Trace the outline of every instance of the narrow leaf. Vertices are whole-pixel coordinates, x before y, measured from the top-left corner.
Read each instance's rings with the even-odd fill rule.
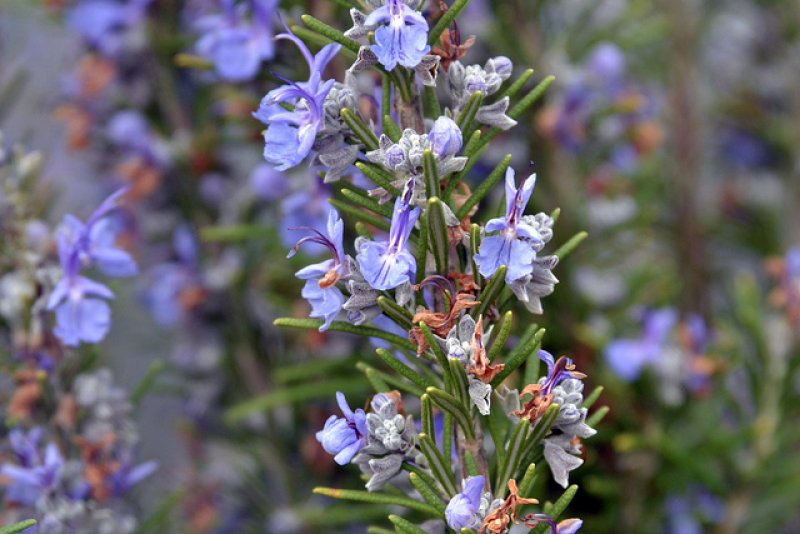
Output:
[[[388,517],[391,522],[395,525],[395,529],[396,533],[403,534],[426,534],[426,532],[417,526],[405,519],[399,516],[392,514],[391,513]]]
[[[593,427],[600,423],[610,410],[609,406],[602,406],[596,410],[593,414],[586,419],[586,424]]]
[[[369,150],[376,150],[379,146],[378,139],[374,132],[351,110],[347,108],[343,108],[340,112],[341,117],[356,136],[365,146]]]
[[[408,497],[397,495],[392,495],[376,492],[371,492],[323,487],[315,487],[313,493],[327,496],[332,498],[356,501],[377,504],[396,505],[420,512],[433,517],[438,517],[438,511],[433,507],[427,504]]]
[[[597,386],[584,400],[582,407],[589,409],[593,406],[595,402],[599,399],[604,390],[604,386]]]
[[[527,359],[528,355],[536,353],[546,332],[545,328],[540,328],[523,350],[515,351],[511,357],[506,361],[504,369],[497,374],[491,383],[493,387],[497,387]]]
[[[411,483],[417,490],[426,502],[438,510],[443,519],[446,505],[426,483],[417,474],[413,472],[409,474],[409,480]]]
[[[402,328],[407,331],[411,329],[413,325],[412,320],[412,316],[407,309],[399,305],[393,300],[382,295],[378,297],[377,302],[378,306],[382,309],[385,314]]]
[[[500,328],[497,335],[492,343],[487,356],[490,361],[494,361],[498,357],[504,346],[511,332],[513,324],[513,311],[509,311],[504,314]]]
[[[382,348],[378,348],[376,352],[381,359],[389,366],[399,374],[403,376],[415,384],[423,389],[432,385],[421,375],[400,361],[390,352]]]
[[[480,294],[480,304],[473,309],[472,316],[475,318],[486,314],[490,307],[499,296],[505,287],[505,277],[507,269],[506,265],[501,265],[494,274],[487,284],[483,288]]]
[[[388,113],[383,115],[383,133],[387,135],[393,142],[397,143],[401,139],[402,135],[402,131],[392,117]]]
[[[527,69],[510,85],[496,96],[496,100],[501,100],[506,96],[513,98],[521,89],[534,73],[534,69]]]
[[[303,14],[300,18],[306,26],[329,39],[342,45],[353,52],[358,53],[361,45],[356,41],[347,37],[340,31],[307,14]]]
[[[431,150],[425,150],[423,153],[423,170],[426,187],[426,193],[428,198],[434,197],[438,197],[440,193],[440,179],[437,171],[435,158]]]
[[[456,122],[459,128],[464,134],[465,138],[471,135],[469,132],[479,109],[483,101],[484,96],[482,92],[478,91],[474,91],[470,96],[456,119]]]
[[[426,213],[428,221],[428,238],[430,243],[436,266],[437,272],[442,273],[448,273],[449,236],[445,216],[444,207],[440,199],[436,197],[433,197],[428,199],[428,207]]]
[[[37,524],[37,521],[33,519],[29,519],[14,524],[3,527],[0,527],[0,534],[14,534],[21,533]]]
[[[385,219],[375,215],[371,214],[338,199],[333,198],[329,198],[328,202],[337,209],[340,213],[347,214],[358,222],[362,222],[369,225],[373,226],[388,232],[390,229],[390,223]]]
[[[355,325],[341,321],[333,321],[328,329],[331,331],[337,331],[350,333],[367,337],[377,337],[404,349],[412,350],[416,350],[416,346],[406,339],[397,335],[389,333],[381,329],[372,326],[360,325]],[[319,319],[285,318],[280,318],[275,320],[273,324],[281,327],[303,329],[317,329],[325,322]]]
[[[560,260],[568,255],[583,241],[588,237],[588,232],[582,231],[576,234],[554,252],[555,257],[556,255]]]
[[[449,499],[457,493],[455,485],[452,479],[451,472],[445,468],[444,459],[440,450],[437,448],[432,436],[423,433],[418,435],[418,441],[421,449],[427,460],[432,473],[444,491],[445,496]]]
[[[356,162],[356,167],[368,177],[373,182],[378,186],[383,188],[392,195],[396,196],[401,192],[391,183],[393,178],[393,177],[380,167],[371,163],[361,162]]]
[[[470,0],[456,0],[439,19],[429,35],[428,44],[432,46],[437,44],[441,35],[445,29],[449,27],[454,20],[469,3]]]
[[[467,216],[470,210],[484,199],[495,187],[503,178],[512,160],[512,156],[508,153],[500,162],[484,181],[483,180],[457,212],[456,217],[460,220]]]

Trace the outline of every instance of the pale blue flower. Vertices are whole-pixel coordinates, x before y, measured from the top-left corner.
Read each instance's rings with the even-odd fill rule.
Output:
[[[463,528],[469,528],[476,530],[482,525],[482,518],[479,512],[480,508],[485,480],[483,476],[480,475],[467,478],[463,482],[463,491],[452,497],[447,506],[445,512],[446,521],[448,526],[458,532]]]
[[[334,460],[340,465],[344,465],[350,462],[355,455],[366,445],[368,430],[366,423],[366,413],[361,409],[357,409],[354,413],[350,408],[343,393],[337,392],[336,396],[339,407],[344,417],[330,416],[322,430],[316,433],[316,439],[329,454],[335,455]]]
[[[342,47],[338,44],[329,44],[324,47],[314,56],[300,39],[287,28],[288,33],[280,34],[275,38],[290,40],[296,44],[302,53],[309,67],[309,81],[297,83],[285,79],[286,84],[269,92],[262,100],[259,109],[252,115],[267,126],[264,135],[265,144],[264,159],[280,170],[285,170],[299,164],[310,152],[318,133],[324,126],[325,119],[324,106],[325,99],[333,86],[334,80],[321,81],[322,73],[328,63]]]
[[[307,280],[301,294],[313,308],[309,317],[324,318],[325,322],[318,330],[326,331],[335,317],[339,314],[345,301],[344,296],[336,286],[341,277],[348,274],[348,265],[343,248],[343,223],[336,211],[332,209],[328,214],[327,231],[327,236],[316,230],[307,227],[295,228],[310,231],[313,235],[302,238],[290,252],[289,257],[293,256],[304,243],[315,243],[326,247],[331,251],[333,258],[322,262],[310,265],[298,271],[295,275],[298,279]]]
[[[395,288],[406,282],[413,283],[416,272],[416,261],[414,257],[407,249],[407,242],[420,213],[420,208],[412,208],[411,202],[414,194],[414,181],[412,177],[407,183],[401,196],[396,199],[390,228],[389,241],[363,241],[360,245],[357,260],[362,273],[367,282],[374,288],[380,290],[386,290]]]
[[[370,48],[380,62],[389,72],[398,64],[410,68],[416,67],[430,50],[428,43],[428,24],[422,14],[408,6],[403,0],[387,0],[386,4],[371,12],[364,22],[365,26],[378,26],[375,31],[375,44]]]
[[[507,283],[511,283],[532,273],[536,252],[534,245],[542,242],[542,238],[536,228],[523,220],[522,215],[534,188],[536,175],[532,173],[517,189],[514,182],[515,172],[510,166],[506,173],[506,218],[494,218],[485,224],[485,233],[500,232],[483,238],[475,261],[484,277],[491,277],[502,264],[508,268],[505,279]]]
[[[433,127],[428,135],[428,139],[431,141],[433,154],[439,158],[444,158],[448,156],[453,156],[460,151],[463,143],[462,133],[455,121],[445,116],[440,116],[434,123]]]
[[[657,360],[661,354],[668,337],[674,328],[678,320],[678,312],[670,307],[650,312],[644,316],[642,335],[638,338],[629,338],[613,340],[605,349],[605,360],[615,374],[625,381],[632,381],[638,378],[644,366]]]

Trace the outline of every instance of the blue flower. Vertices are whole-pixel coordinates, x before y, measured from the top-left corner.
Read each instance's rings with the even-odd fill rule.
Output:
[[[506,217],[491,219],[485,226],[485,233],[499,231],[498,234],[484,237],[475,260],[483,277],[491,277],[501,265],[507,265],[506,282],[511,283],[532,273],[536,252],[533,245],[542,242],[542,238],[536,228],[524,222],[522,216],[534,188],[536,175],[532,173],[517,189],[514,182],[515,172],[509,167],[506,173]]]
[[[233,1],[223,1],[225,13],[218,15],[212,15],[199,19],[197,26],[203,35],[196,45],[198,53],[213,63],[218,74],[225,80],[235,82],[247,81],[255,77],[262,61],[272,59],[274,55],[274,46],[271,26],[272,15],[277,8],[278,0],[252,0],[252,20],[246,18],[247,7],[245,3],[234,6]]]
[[[67,24],[92,46],[105,56],[114,57],[124,52],[128,43],[132,42],[131,33],[143,20],[147,6],[151,0],[130,0],[126,1],[106,0],[85,0],[78,3],[69,12],[67,16]]]
[[[134,467],[130,461],[124,461],[116,472],[114,472],[111,478],[112,491],[113,495],[119,497],[126,493],[133,487],[156,471],[158,467],[158,462],[152,460],[139,464]]]
[[[407,183],[401,196],[396,200],[393,213],[388,241],[366,241],[361,242],[357,259],[362,273],[367,282],[374,288],[380,290],[387,290],[397,287],[406,282],[413,282],[416,272],[416,261],[412,254],[408,251],[406,245],[411,232],[420,214],[420,209],[410,207],[414,192],[414,181],[412,177]]]
[[[334,459],[340,466],[349,463],[352,459],[366,444],[368,433],[366,422],[366,413],[361,409],[357,409],[354,413],[350,408],[343,393],[337,392],[337,402],[344,417],[339,418],[333,415],[327,420],[323,429],[316,433],[316,439],[329,454],[335,455]]]
[[[288,229],[295,227],[305,227],[316,228],[323,227],[326,223],[329,212],[333,209],[328,201],[330,197],[330,190],[321,180],[317,180],[310,189],[298,191],[288,196],[281,201],[281,213],[282,217],[280,229],[282,243],[288,247],[292,247],[296,240],[296,234]],[[309,243],[305,251],[310,254],[318,255],[324,252],[326,248],[315,243]]]
[[[445,116],[441,116],[435,121],[432,129],[428,135],[428,138],[431,142],[434,155],[439,158],[444,158],[448,156],[454,156],[461,149],[463,141],[462,134],[457,124],[451,119]]]
[[[7,463],[0,466],[0,475],[10,480],[5,497],[7,501],[30,506],[34,505],[43,491],[50,489],[56,484],[64,461],[56,445],[52,443],[47,445],[43,460],[37,450],[41,434],[40,430],[32,429],[26,437],[19,431],[13,431],[9,437],[13,448],[18,458],[19,465]]]
[[[67,346],[77,346],[81,341],[96,343],[104,338],[110,325],[110,307],[103,299],[113,299],[114,295],[106,286],[80,275],[83,266],[95,266],[102,272],[110,276],[121,277],[136,274],[137,270],[135,263],[128,253],[114,245],[117,230],[106,216],[115,209],[120,198],[126,193],[128,189],[121,189],[110,196],[98,207],[85,224],[68,214],[57,232],[58,252],[63,275],[48,298],[47,309],[55,310],[56,320],[55,333]]]
[[[380,25],[375,31],[375,44],[370,48],[383,66],[390,72],[398,64],[410,68],[416,67],[430,50],[428,43],[428,23],[422,15],[408,6],[403,0],[387,0],[386,4],[373,11],[365,20],[364,25],[371,26]]]
[[[325,246],[331,251],[333,258],[322,262],[310,265],[298,271],[295,275],[298,279],[307,280],[301,294],[312,307],[310,317],[324,318],[325,322],[318,328],[321,332],[328,329],[332,321],[341,310],[345,300],[344,296],[336,286],[341,277],[347,274],[348,266],[343,247],[343,223],[334,209],[328,213],[327,236],[316,230],[307,227],[293,228],[311,231],[314,235],[302,238],[289,253],[289,257],[293,256],[303,243],[314,243]]]
[[[557,360],[548,352],[544,350],[539,350],[538,355],[541,361],[545,362],[548,370],[540,391],[544,395],[549,395],[555,387],[563,381],[570,378],[580,379],[585,378],[584,374],[573,370],[575,366],[570,358],[562,356]]]
[[[301,51],[309,67],[310,73],[308,82],[297,83],[286,80],[286,84],[269,92],[262,100],[259,109],[253,113],[254,117],[267,125],[264,135],[265,142],[264,159],[280,170],[285,170],[299,164],[309,154],[318,133],[325,125],[324,101],[334,84],[334,80],[321,81],[322,73],[328,63],[342,47],[338,44],[330,44],[323,47],[314,57],[303,42],[287,29],[288,33],[280,34],[275,38],[288,39],[295,43]]]
[[[650,312],[645,316],[642,335],[637,339],[620,339],[613,341],[605,348],[605,360],[615,374],[625,381],[632,381],[638,378],[644,366],[657,360],[668,337],[677,323],[678,315],[674,309],[668,308]]]
[[[251,173],[249,179],[250,189],[263,200],[268,201],[273,201],[285,195],[288,191],[289,185],[285,175],[267,164],[259,164]]]
[[[468,477],[463,482],[463,491],[452,497],[447,506],[445,512],[446,521],[448,526],[458,532],[464,528],[477,529],[481,524],[482,519],[480,514],[481,500],[485,479],[482,475]]]

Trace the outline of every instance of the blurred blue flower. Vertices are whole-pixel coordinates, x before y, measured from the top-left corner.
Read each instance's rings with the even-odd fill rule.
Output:
[[[408,6],[403,0],[386,0],[386,3],[369,14],[364,23],[366,27],[379,25],[375,31],[375,44],[370,48],[380,62],[389,72],[398,64],[410,68],[416,67],[430,50],[428,43],[428,24],[422,14]]]
[[[286,197],[281,203],[282,220],[280,224],[281,240],[284,246],[292,247],[296,240],[296,234],[288,228],[301,227],[319,228],[325,226],[329,212],[333,210],[329,202],[330,192],[329,188],[318,179],[313,186],[307,190],[301,190]],[[323,246],[315,243],[309,243],[306,247],[306,252],[310,254],[321,254],[327,249]]]
[[[323,429],[316,433],[316,439],[329,454],[335,455],[334,459],[340,466],[349,463],[362,447],[366,445],[368,433],[366,422],[366,413],[361,409],[357,409],[354,413],[350,408],[343,393],[337,392],[336,396],[339,407],[344,417],[337,417],[333,415],[327,420]]]
[[[113,473],[111,483],[113,495],[118,497],[123,495],[140,482],[155,472],[158,467],[158,462],[151,460],[135,466],[129,461],[123,462],[117,470]]]
[[[500,231],[497,235],[485,236],[474,259],[484,277],[491,277],[501,265],[507,265],[506,282],[510,283],[530,274],[533,270],[533,263],[536,258],[536,252],[531,242],[540,243],[542,239],[537,229],[521,220],[523,213],[532,193],[537,175],[531,174],[517,189],[514,182],[515,171],[509,167],[506,173],[505,191],[506,195],[506,218],[495,218],[487,222],[484,229],[487,233]]]
[[[469,477],[463,481],[463,491],[452,497],[447,506],[445,512],[446,521],[448,526],[458,532],[465,528],[470,528],[476,530],[481,526],[482,518],[479,512],[481,505],[481,501],[485,480],[483,476],[479,475]]]
[[[259,109],[252,115],[268,126],[264,133],[265,146],[264,159],[280,170],[285,170],[299,164],[309,153],[314,143],[317,134],[324,126],[325,119],[324,106],[325,99],[333,86],[334,80],[321,81],[322,73],[329,62],[342,47],[338,44],[327,44],[314,57],[302,41],[295,36],[287,27],[287,33],[279,34],[276,38],[292,40],[301,51],[309,67],[309,81],[297,83],[285,79],[286,84],[267,93],[262,100]]]
[[[106,286],[80,275],[82,267],[95,266],[106,275],[116,277],[130,276],[137,273],[136,264],[127,252],[114,246],[117,231],[106,216],[117,207],[119,199],[128,191],[122,188],[107,198],[90,217],[85,224],[71,215],[67,215],[57,231],[58,251],[63,275],[48,298],[47,309],[55,310],[56,320],[55,333],[67,346],[77,346],[81,341],[96,343],[103,339],[110,325],[110,308],[103,299],[113,299],[114,295]]]
[[[264,163],[255,167],[251,173],[249,179],[249,184],[252,191],[265,201],[273,201],[285,195],[288,191],[289,184],[284,173],[276,170],[269,164]]]
[[[37,450],[41,434],[41,430],[33,429],[26,436],[19,430],[12,430],[10,437],[12,448],[20,464],[3,463],[0,467],[0,475],[10,480],[5,496],[7,501],[30,506],[35,505],[40,495],[54,486],[58,479],[64,461],[58,448],[54,443],[49,443],[45,449],[44,458],[41,458]]]
[[[347,274],[348,264],[343,248],[343,223],[335,209],[328,213],[327,230],[327,236],[316,230],[309,227],[291,228],[295,230],[306,230],[314,233],[299,240],[289,253],[289,257],[293,256],[304,243],[314,243],[327,247],[333,255],[332,259],[307,266],[295,273],[296,278],[307,280],[301,294],[313,308],[309,317],[324,318],[325,322],[318,328],[321,332],[328,329],[332,321],[341,310],[345,300],[344,296],[336,286],[341,277]]]
[[[106,56],[113,57],[117,56],[124,52],[132,39],[130,34],[140,23],[151,0],[82,0],[69,10],[66,19],[68,26],[79,34],[90,45]]]
[[[272,17],[278,6],[279,0],[252,0],[235,5],[234,0],[220,0],[224,13],[203,17],[197,21],[197,30],[203,34],[196,44],[198,54],[211,61],[220,77],[226,81],[239,82],[250,80],[255,77],[262,62],[273,58],[275,54],[272,27]],[[252,15],[247,17],[250,10]]]
[[[633,339],[618,339],[610,343],[605,349],[605,360],[615,374],[625,381],[632,381],[638,378],[644,366],[658,359],[663,346],[678,321],[678,312],[671,308],[665,308],[647,313],[644,318],[641,338]]]
[[[406,184],[402,195],[396,199],[390,228],[389,241],[373,241],[365,240],[360,243],[359,251],[357,258],[363,276],[372,287],[379,290],[385,290],[392,289],[406,282],[413,282],[416,271],[416,261],[412,254],[407,250],[407,241],[420,214],[420,208],[412,208],[411,202],[414,194],[414,180],[412,177]]]

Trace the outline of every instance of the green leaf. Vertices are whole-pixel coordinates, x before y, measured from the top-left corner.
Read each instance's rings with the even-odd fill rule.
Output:
[[[610,410],[609,406],[602,406],[596,410],[593,414],[586,419],[586,424],[593,427],[600,423]]]
[[[515,105],[511,109],[508,114],[512,119],[517,119],[535,103],[546,91],[555,79],[552,75],[547,77],[538,84]]]
[[[152,389],[159,374],[167,367],[163,360],[158,359],[151,362],[144,376],[139,382],[133,390],[130,396],[131,403],[135,406],[137,406],[148,392]]]
[[[468,412],[465,412],[464,407],[458,399],[446,392],[434,387],[430,387],[426,389],[426,393],[430,396],[432,401],[443,410],[449,412],[455,419],[464,431],[465,436],[469,439],[474,438],[474,432]]]
[[[353,185],[347,184],[343,184],[341,191],[341,193],[346,199],[354,204],[370,210],[378,215],[391,219],[393,212],[392,208],[387,204],[380,204],[372,198],[355,190]]]
[[[369,526],[367,529],[367,533],[370,534],[396,534],[396,532],[392,530],[383,528],[381,527],[373,526]]]
[[[438,98],[434,87],[426,86],[423,92],[423,108],[425,116],[429,118],[434,119],[438,117],[442,114]]]
[[[471,136],[470,130],[479,109],[483,102],[484,94],[479,91],[475,91],[470,96],[456,119],[456,122],[460,130],[464,133],[464,137],[468,137]]]
[[[394,120],[389,114],[384,114],[383,119],[383,131],[393,142],[397,143],[402,137],[402,131],[401,129]]]
[[[503,461],[499,466],[496,475],[494,489],[496,498],[504,499],[507,489],[507,481],[514,477],[519,465],[520,461],[524,458],[525,446],[531,426],[530,421],[526,416],[519,420],[505,449]]]
[[[260,238],[267,238],[273,230],[269,227],[263,225],[251,224],[243,224],[239,225],[213,226],[205,227],[200,229],[199,234],[200,240],[204,242],[240,242]]]
[[[512,154],[507,154],[489,175],[486,179],[482,181],[467,200],[457,211],[456,217],[460,220],[467,216],[470,210],[485,198],[488,194],[492,192],[497,184],[503,179],[512,159]]]
[[[444,376],[445,389],[450,393],[452,390],[453,378],[450,369],[447,357],[428,326],[423,322],[417,323],[425,340],[430,347],[431,352],[432,352],[442,368]]]
[[[356,368],[362,371],[365,375],[367,379],[373,387],[378,393],[391,391],[392,388],[385,382],[377,370],[362,363],[361,365],[357,364]]]
[[[550,431],[551,427],[555,422],[559,414],[560,406],[553,402],[548,408],[545,413],[535,424],[526,444],[524,458],[528,457]]]
[[[424,211],[419,218],[419,224],[420,228],[419,233],[419,237],[416,249],[416,260],[417,264],[416,275],[416,283],[420,283],[424,279],[426,272],[428,248],[428,230],[427,215]]]
[[[387,384],[387,388],[381,391],[388,391],[393,388],[407,392],[418,397],[422,395],[424,391],[415,385],[392,375],[378,370],[362,362],[356,363],[356,368],[366,374],[369,379],[370,373],[372,376],[380,380],[379,385]],[[373,385],[376,383],[371,381]]]
[[[426,482],[418,475],[413,472],[409,474],[409,481],[417,490],[426,502],[438,510],[443,519],[446,505]]]
[[[340,112],[340,115],[350,129],[365,146],[367,150],[375,150],[379,148],[379,142],[377,137],[373,131],[351,110],[347,108],[343,108]]]
[[[322,47],[335,41],[327,37],[305,27],[297,25],[291,25],[290,27],[293,33],[304,42],[316,45]],[[354,51],[348,48],[342,48],[341,53],[346,61],[354,61],[357,57],[357,51]]]
[[[449,236],[445,216],[444,206],[438,197],[433,197],[428,199],[428,204],[426,212],[428,223],[428,237],[438,273],[447,274],[449,266],[448,260],[449,248]]]
[[[405,308],[399,305],[394,300],[382,295],[377,298],[377,304],[385,314],[402,328],[407,331],[411,329],[413,326],[411,313]]]
[[[428,44],[432,46],[437,44],[441,35],[445,29],[449,27],[451,23],[461,12],[468,5],[470,0],[456,0],[439,19],[429,35]]]
[[[395,532],[402,534],[426,534],[426,532],[412,523],[405,519],[399,516],[392,514],[391,513],[388,517],[391,522],[395,525]]]
[[[426,187],[427,198],[438,197],[440,193],[440,179],[437,171],[435,158],[432,151],[430,149],[423,151],[423,170]]]
[[[426,459],[433,475],[441,486],[445,496],[448,500],[458,492],[452,479],[451,471],[445,468],[445,460],[441,452],[433,441],[432,436],[422,433],[417,436],[420,448]]]
[[[554,252],[554,255],[558,257],[560,261],[561,260],[572,252],[583,241],[588,237],[588,232],[582,231],[576,234]]]
[[[329,198],[328,202],[333,206],[341,213],[348,215],[358,222],[362,222],[369,225],[373,226],[388,232],[390,229],[390,222],[383,218],[366,212],[360,209],[335,198]]]
[[[153,513],[143,520],[137,529],[137,533],[144,534],[151,534],[155,532],[169,532],[169,517],[172,512],[181,502],[185,495],[185,491],[181,490],[177,490],[170,493],[165,497],[161,501]],[[1,529],[0,534],[5,534]]]
[[[491,346],[487,356],[490,361],[494,361],[498,357],[510,335],[513,325],[513,311],[509,311],[504,314],[499,331]]]
[[[357,54],[361,46],[358,42],[347,37],[343,33],[336,29],[309,15],[305,14],[300,18],[307,27],[335,42],[340,43],[344,47]]]
[[[479,296],[480,304],[473,309],[472,316],[476,318],[485,314],[490,307],[499,296],[505,287],[505,276],[508,268],[504,265],[501,265],[494,274],[487,284],[483,287]]]
[[[473,223],[470,229],[470,259],[473,276],[476,285],[483,288],[484,280],[480,274],[479,269],[475,261],[475,258],[478,253],[481,242],[480,226]]]
[[[583,404],[582,402],[582,407],[589,409],[593,406],[595,402],[599,399],[604,390],[604,386],[597,386],[592,392],[592,393],[585,397]]]
[[[430,398],[427,394],[423,394],[420,399],[421,405],[421,425],[422,433],[433,436],[435,435],[435,430],[433,417],[432,406]]]
[[[408,497],[397,495],[391,495],[383,493],[322,487],[317,487],[313,489],[313,493],[327,496],[332,498],[377,504],[396,505],[420,512],[433,517],[439,517],[438,511],[433,507],[427,504]]]
[[[536,353],[546,332],[545,328],[540,328],[535,334],[530,342],[520,351],[515,351],[511,357],[505,363],[505,367],[495,377],[491,383],[493,387],[497,387],[527,359],[528,355]]]
[[[578,490],[578,485],[570,485],[554,504],[546,503],[543,510],[545,514],[550,516],[557,522],[575,496]],[[548,524],[541,524],[531,531],[531,534],[544,534],[548,532],[550,528]]]
[[[350,377],[329,379],[319,382],[298,384],[290,387],[276,389],[265,394],[251,398],[228,409],[225,414],[225,419],[228,424],[234,424],[246,418],[252,414],[262,412],[284,405],[293,403],[306,402],[311,399],[317,399],[331,397],[338,391],[346,393],[366,393],[366,384]]]
[[[376,337],[384,340],[401,348],[409,350],[416,350],[416,345],[404,338],[372,326],[360,325],[355,325],[342,321],[333,321],[328,329],[331,331],[340,331],[367,337]],[[280,327],[303,329],[317,329],[325,322],[319,319],[285,318],[280,318],[275,320],[273,324]]]
[[[465,451],[464,456],[464,462],[465,460],[467,474],[470,476],[478,476],[479,472],[476,460],[470,451]]]
[[[37,521],[33,519],[30,519],[3,527],[0,527],[0,534],[15,534],[20,533],[32,527],[37,524]]]
[[[454,380],[453,386],[453,393],[460,401],[466,414],[470,413],[471,402],[468,391],[469,391],[468,380],[464,367],[460,360],[453,358],[448,358],[449,365],[451,374]]]
[[[500,100],[507,96],[513,98],[521,89],[534,73],[534,69],[527,69],[509,86],[501,92],[496,96],[496,100]]]
[[[424,389],[425,388],[433,385],[424,377],[400,361],[389,351],[379,347],[376,352],[381,359],[389,366],[399,374],[403,376],[418,386]]]
[[[391,182],[395,178],[382,168],[374,164],[363,162],[355,162],[356,167],[378,186],[381,187],[394,196],[400,195],[400,191]]]
[[[538,356],[538,350],[529,351],[526,361],[522,384],[523,386],[534,383],[538,380],[541,360]]]
[[[531,497],[530,493],[535,482],[536,478],[536,474],[535,470],[536,464],[534,463],[530,463],[524,474],[522,479],[518,487],[519,495],[524,498],[529,498]]]

